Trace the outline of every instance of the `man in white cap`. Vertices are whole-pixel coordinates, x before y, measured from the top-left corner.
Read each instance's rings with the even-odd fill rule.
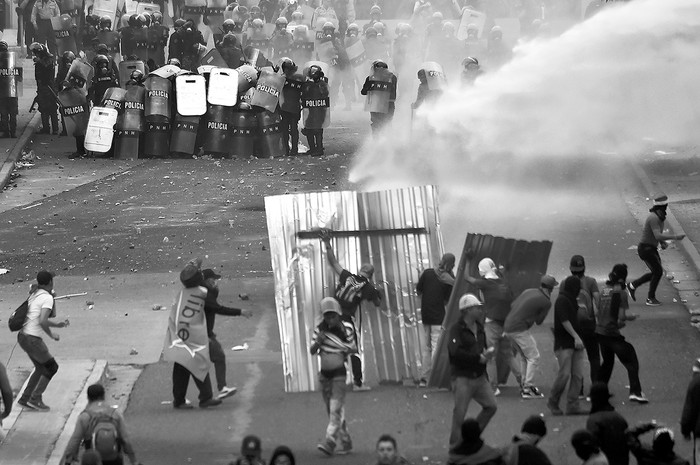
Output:
[[[320,358],[319,380],[322,388],[322,393],[329,419],[324,442],[318,444],[317,448],[326,455],[337,454],[341,455],[349,453],[352,448],[352,442],[346,424],[344,407],[347,372],[345,366],[348,355],[357,352],[356,338],[352,324],[341,319],[342,312],[338,301],[332,297],[326,297],[320,301],[320,310],[323,319],[319,325],[315,328],[310,349],[312,355],[318,354]],[[335,449],[340,441],[340,449]]]
[[[536,372],[539,366],[540,354],[538,350],[537,343],[530,330],[534,324],[541,325],[549,312],[551,305],[551,292],[558,284],[555,278],[549,275],[544,275],[541,279],[539,288],[526,289],[511,303],[511,310],[505,320],[504,327],[504,334],[510,341],[513,347],[521,358],[521,362],[523,378],[523,386],[521,390],[521,397],[526,399],[540,398],[544,396],[533,383]]]
[[[656,290],[663,273],[658,247],[665,249],[668,245],[666,241],[671,240],[681,240],[686,236],[682,234],[678,235],[664,233],[664,222],[667,216],[668,198],[665,194],[660,194],[654,198],[652,207],[645,221],[641,239],[637,249],[639,257],[643,260],[650,271],[639,278],[628,283],[627,288],[631,298],[636,301],[635,293],[639,286],[649,282],[649,287],[646,306],[660,306],[661,302],[656,299]]]
[[[474,294],[465,294],[459,299],[460,320],[451,327],[448,336],[448,351],[452,377],[452,390],[454,394],[454,404],[450,442],[450,450],[461,443],[461,428],[466,416],[469,404],[473,398],[482,408],[476,419],[482,432],[497,411],[496,399],[486,374],[486,367],[489,360],[493,357],[494,349],[488,346],[483,325],[483,305]]]
[[[700,463],[700,447],[697,439],[700,435],[700,357],[694,361],[692,368],[693,376],[688,386],[682,412],[681,421],[681,432],[686,440],[691,440],[691,434],[693,439],[694,449],[694,464]]]

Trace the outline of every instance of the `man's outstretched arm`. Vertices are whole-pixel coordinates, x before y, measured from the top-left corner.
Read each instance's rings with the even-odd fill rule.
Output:
[[[337,259],[332,248],[331,244],[331,240],[329,235],[323,235],[322,240],[326,246],[327,255],[329,263],[338,275],[340,275],[344,269]]]

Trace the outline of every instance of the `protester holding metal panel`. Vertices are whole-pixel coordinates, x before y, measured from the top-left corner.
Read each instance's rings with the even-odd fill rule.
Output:
[[[22,95],[23,68],[17,61],[16,53],[8,51],[8,44],[4,41],[0,41],[0,132],[4,133],[5,137],[16,138],[16,132],[18,108],[18,97]]]

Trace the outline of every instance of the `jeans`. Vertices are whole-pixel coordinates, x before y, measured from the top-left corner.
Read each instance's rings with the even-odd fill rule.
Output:
[[[483,431],[497,411],[497,406],[495,397],[491,386],[486,376],[482,374],[480,377],[473,379],[465,377],[452,377],[452,389],[454,397],[454,404],[451,433],[450,436],[450,449],[458,445],[461,441],[461,426],[466,417],[469,405],[473,398],[482,408],[476,418],[482,431]]]
[[[344,410],[346,385],[344,376],[337,376],[328,378],[319,373],[319,379],[322,389],[322,394],[329,420],[326,431],[326,442],[333,447],[340,442],[345,447],[351,446],[351,439],[347,427]]]
[[[225,354],[219,342],[214,335],[209,338],[209,345],[210,359],[214,366],[217,385],[219,391],[227,385],[226,378],[226,361]]]
[[[597,335],[594,331],[583,330],[579,332],[579,334],[582,340],[590,366],[590,379],[592,384],[599,380],[599,373],[601,361],[600,348]]]
[[[350,360],[352,371],[353,381],[356,386],[362,386],[363,382],[363,371],[361,354],[363,353],[363,341],[361,325],[361,315],[358,313],[362,310],[358,308],[358,312],[355,317],[345,314],[341,318],[342,320],[351,323],[353,327],[358,351],[358,353],[350,354]],[[360,319],[359,325],[356,321],[357,317]]]
[[[433,357],[435,353],[442,330],[441,325],[423,325],[425,341],[425,348],[422,359],[422,368],[421,379],[429,380],[432,369]]]
[[[199,397],[198,397],[200,404],[212,398],[213,394],[209,374],[207,374],[206,378],[202,381],[192,375],[188,369],[178,363],[174,363],[172,376],[173,388],[173,405],[178,406],[185,403],[188,385],[190,376],[194,379],[195,384],[199,391]]]
[[[663,273],[660,256],[657,247],[652,245],[639,243],[638,248],[638,255],[646,264],[650,271],[631,283],[634,289],[636,289],[641,285],[649,281],[648,299],[655,299],[656,297],[655,293]]]
[[[585,354],[583,349],[560,349],[555,351],[555,355],[558,363],[558,374],[552,386],[548,403],[549,405],[558,407],[562,395],[568,382],[569,385],[567,396],[567,409],[575,409],[577,405],[578,396],[580,392],[583,380],[583,373]]]
[[[523,373],[523,387],[530,387],[535,386],[534,381],[535,375],[539,367],[540,354],[538,350],[536,341],[529,330],[515,333],[508,333],[504,335],[510,340],[513,347],[520,358],[521,373]]]
[[[512,345],[509,340],[504,337],[503,324],[499,322],[491,320],[486,322],[484,326],[487,343],[495,348],[495,355],[489,362],[487,366],[488,377],[493,386],[506,383],[508,376],[507,372],[510,368],[520,385],[522,381],[520,364],[515,360]]]
[[[630,388],[629,393],[640,395],[642,392],[641,384],[639,378],[639,361],[634,347],[621,336],[607,336],[599,335],[599,341],[603,359],[599,374],[599,380],[607,384],[611,377],[616,355],[627,370]]]
[[[27,354],[34,365],[34,369],[31,374],[24,390],[20,396],[20,401],[25,402],[30,401],[35,403],[42,402],[42,396],[50,381],[58,370],[58,364],[49,352],[47,347],[42,338],[34,336],[26,335],[21,332],[18,335],[18,342],[20,346]]]

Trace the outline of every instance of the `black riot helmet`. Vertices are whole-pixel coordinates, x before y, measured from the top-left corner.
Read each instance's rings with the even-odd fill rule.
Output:
[[[105,15],[100,18],[99,23],[99,28],[103,30],[111,30],[112,26],[112,21],[110,17],[106,15]]]
[[[179,59],[175,58],[170,58],[167,64],[170,65],[174,66],[181,67],[181,63]]]
[[[158,25],[162,24],[163,19],[163,15],[160,12],[156,11],[152,13],[151,14],[152,25]]]
[[[94,62],[95,67],[100,74],[106,74],[109,70],[109,58],[104,55],[100,54],[95,57]]]
[[[138,84],[142,83],[144,79],[144,75],[142,71],[137,69],[137,70],[132,71],[130,75],[130,81],[132,81]]]
[[[286,28],[288,24],[288,20],[283,16],[281,16],[275,20],[275,25],[276,29],[286,29]]]
[[[279,67],[285,75],[293,74],[298,70],[298,66],[296,64],[290,57],[284,57],[279,60],[278,65]]]
[[[388,69],[388,66],[386,62],[380,59],[376,59],[378,60],[374,60],[373,65],[372,63],[373,69],[378,69],[382,68],[384,69]]]
[[[9,47],[7,42],[3,40],[1,41],[0,42],[0,52],[7,52]]]
[[[175,30],[179,30],[185,24],[185,20],[181,18],[179,18],[174,21],[174,26]]]
[[[313,65],[308,68],[307,76],[315,82],[317,82],[324,77],[324,73],[319,65]]]
[[[238,40],[235,34],[231,33],[226,33],[224,36],[222,41],[224,46],[236,47]]]
[[[66,64],[70,64],[74,61],[76,57],[74,52],[67,50],[69,51],[65,51],[62,55],[62,59]]]
[[[137,28],[140,27],[140,23],[138,17],[139,16],[134,14],[130,16],[128,20],[128,25],[133,28]]]
[[[233,32],[235,28],[235,24],[234,20],[229,18],[224,21],[222,25],[223,32],[226,34],[226,33]]]
[[[468,57],[463,60],[462,65],[464,69],[469,70],[478,70],[480,66],[479,63],[478,59],[474,57]]]
[[[97,54],[105,55],[109,55],[109,49],[107,46],[107,45],[100,43],[94,49]]]
[[[101,19],[97,14],[91,14],[87,16],[86,17],[86,23],[91,26],[98,27]]]

